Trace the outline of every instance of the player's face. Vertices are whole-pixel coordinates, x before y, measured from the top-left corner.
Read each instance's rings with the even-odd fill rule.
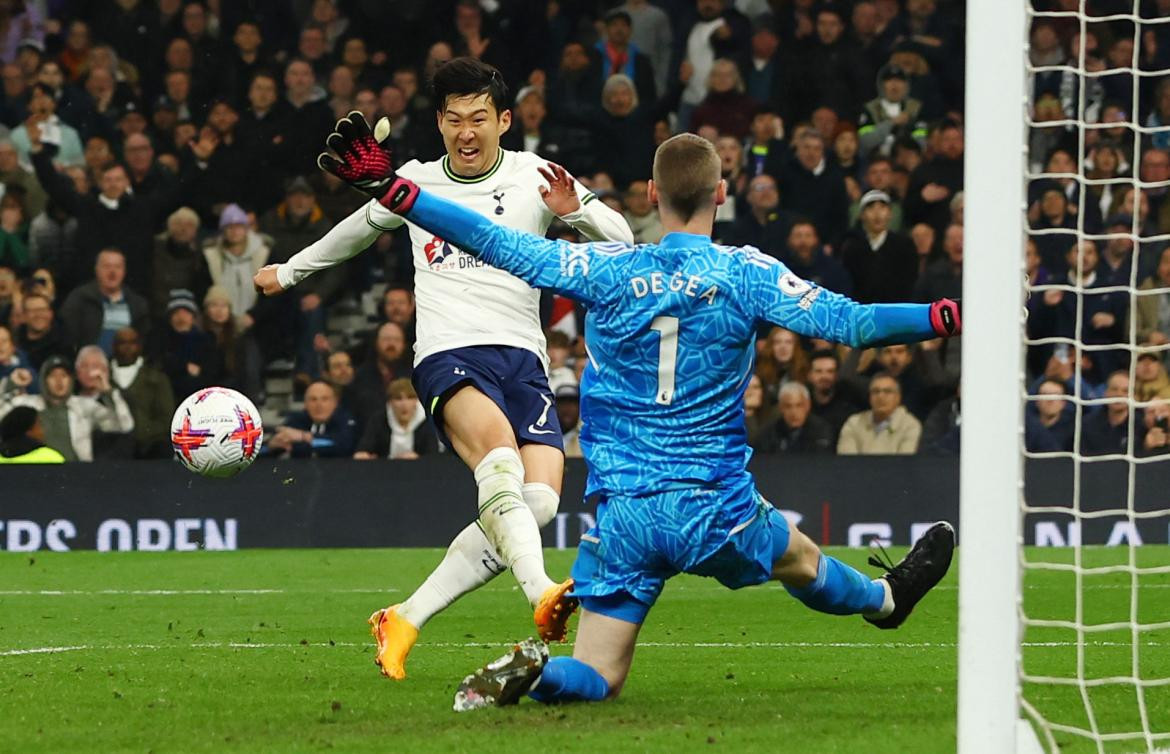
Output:
[[[810,401],[802,396],[793,394],[781,395],[780,404],[780,410],[786,424],[792,429],[803,427],[811,409]]]
[[[500,138],[510,127],[512,113],[508,110],[499,113],[487,94],[448,97],[443,110],[438,113],[438,126],[444,141],[451,167],[455,173],[464,176],[474,176],[485,172],[497,159]]]

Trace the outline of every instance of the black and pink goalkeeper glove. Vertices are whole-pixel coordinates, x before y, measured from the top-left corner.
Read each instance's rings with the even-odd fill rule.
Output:
[[[335,131],[326,138],[326,146],[336,154],[336,158],[327,152],[320,153],[317,162],[319,167],[379,201],[385,207],[398,215],[410,210],[420,189],[413,182],[397,175],[393,168],[389,148],[382,145],[389,134],[390,124],[387,118],[380,119],[373,132],[361,111],[353,111],[336,123]]]
[[[941,299],[930,304],[930,323],[936,334],[941,337],[953,337],[961,334],[961,302],[948,299]]]

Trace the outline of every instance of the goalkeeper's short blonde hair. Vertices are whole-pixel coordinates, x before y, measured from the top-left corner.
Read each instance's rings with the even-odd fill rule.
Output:
[[[688,221],[701,210],[714,206],[716,190],[721,178],[721,164],[713,144],[709,141],[694,134],[684,133],[672,137],[663,142],[656,150],[653,167],[653,177],[658,194],[659,204],[684,221]]]

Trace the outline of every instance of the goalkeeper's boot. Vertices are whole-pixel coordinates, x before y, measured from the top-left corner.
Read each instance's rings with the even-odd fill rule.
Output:
[[[564,642],[567,635],[567,622],[579,604],[577,598],[568,595],[574,584],[571,578],[550,587],[543,594],[534,610],[534,621],[541,639],[546,642]]]
[[[412,625],[397,613],[398,604],[377,611],[371,615],[368,621],[377,644],[375,662],[380,667],[382,675],[395,680],[402,680],[406,677],[405,662],[408,655],[418,638],[418,629]]]
[[[547,645],[535,639],[530,638],[516,644],[509,652],[463,679],[455,695],[453,708],[457,712],[515,704],[536,685],[549,658]]]
[[[955,531],[948,522],[938,522],[925,532],[905,557],[895,566],[882,547],[881,551],[885,558],[885,562],[875,556],[869,557],[869,563],[887,571],[881,578],[887,582],[894,603],[893,610],[889,615],[881,618],[864,617],[867,621],[882,629],[893,629],[901,625],[909,615],[915,606],[946,574],[950,565],[955,545]]]

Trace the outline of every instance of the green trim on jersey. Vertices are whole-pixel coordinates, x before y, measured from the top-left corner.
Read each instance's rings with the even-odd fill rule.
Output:
[[[581,201],[582,205],[585,205],[592,201],[596,200],[597,196],[593,193],[589,191]]]
[[[468,177],[461,176],[453,172],[449,166],[449,155],[444,155],[441,162],[444,173],[448,179],[461,184],[472,184],[484,181],[496,173],[502,164],[504,156],[504,150],[497,147],[497,159],[490,169],[476,176]]]
[[[365,207],[365,218],[368,225],[377,230],[385,232],[391,232],[397,230],[394,228],[390,228],[381,226],[374,222],[371,217],[371,204],[367,203]]]

